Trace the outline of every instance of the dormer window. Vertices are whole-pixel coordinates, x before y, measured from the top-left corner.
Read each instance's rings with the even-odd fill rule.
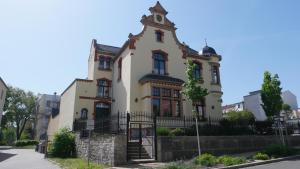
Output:
[[[156,30],[155,33],[156,37],[156,41],[159,42],[163,42],[163,38],[164,32],[160,31],[161,30]]]
[[[99,69],[102,70],[109,70],[110,68],[111,62],[111,58],[102,56],[100,56],[99,61]]]

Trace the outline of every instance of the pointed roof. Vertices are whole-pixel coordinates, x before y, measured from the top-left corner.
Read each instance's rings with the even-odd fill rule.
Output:
[[[152,7],[151,7],[148,9],[152,12],[151,13],[155,12],[160,13],[164,15],[166,15],[168,13],[162,6],[158,0],[156,4],[156,5]]]

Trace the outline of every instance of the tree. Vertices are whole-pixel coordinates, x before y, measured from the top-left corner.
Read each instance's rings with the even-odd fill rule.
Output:
[[[264,80],[262,86],[261,93],[261,97],[262,103],[261,105],[263,109],[268,117],[271,117],[275,115],[279,115],[280,111],[282,110],[282,106],[283,102],[281,96],[281,92],[282,88],[280,87],[281,83],[277,74],[276,74],[272,77],[271,73],[267,71],[264,74]]]
[[[292,114],[293,112],[290,106],[291,105],[285,104],[282,105],[282,110],[283,110],[287,119],[292,117]]]
[[[18,140],[20,139],[21,135],[24,130],[26,123],[34,118],[35,109],[36,97],[32,92],[26,92],[22,89],[16,88],[9,86],[5,101],[4,109],[5,113],[5,117],[8,123],[15,127],[15,131],[17,139]]]
[[[196,66],[191,60],[188,60],[187,63],[186,76],[187,74],[187,82],[185,82],[183,86],[184,88],[182,92],[186,97],[186,98],[194,103],[198,101],[203,101],[206,95],[207,97],[208,93],[207,89],[202,87],[199,82],[199,79],[196,79],[193,74],[194,71]],[[201,155],[200,144],[199,136],[197,119],[199,118],[199,115],[194,106],[193,107],[193,113],[196,117],[196,127],[197,135],[198,147],[199,155]]]

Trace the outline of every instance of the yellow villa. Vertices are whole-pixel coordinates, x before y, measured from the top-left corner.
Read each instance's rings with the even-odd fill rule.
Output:
[[[60,111],[58,115],[51,119],[48,129],[48,133],[49,139],[52,139],[53,133],[58,129],[64,127],[73,128],[73,122],[78,119],[86,120],[87,129],[95,127],[95,121],[105,117],[109,117],[120,112],[145,112],[154,114],[159,117],[178,118],[192,116],[192,110],[194,105],[202,119],[215,118],[222,118],[221,97],[222,95],[220,73],[219,69],[220,65],[221,57],[213,48],[206,45],[199,52],[191,48],[186,44],[178,40],[175,24],[166,17],[168,13],[158,1],[154,6],[149,8],[151,14],[142,16],[141,22],[143,26],[142,30],[138,35],[129,34],[128,39],[121,48],[102,44],[93,39],[92,42],[88,59],[88,79],[75,79],[65,90],[61,95]],[[199,81],[203,87],[207,88],[209,92],[204,101],[193,103],[187,100],[181,93],[183,83],[188,79],[185,73],[187,60],[191,60],[197,65],[193,75],[200,80]]]

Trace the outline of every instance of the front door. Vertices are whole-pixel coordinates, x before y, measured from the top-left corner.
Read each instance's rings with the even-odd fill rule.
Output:
[[[100,132],[104,133],[105,132],[109,132],[110,128],[110,105],[105,103],[97,103],[95,107],[95,112],[94,127],[94,131],[96,132]]]

